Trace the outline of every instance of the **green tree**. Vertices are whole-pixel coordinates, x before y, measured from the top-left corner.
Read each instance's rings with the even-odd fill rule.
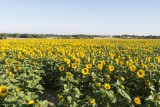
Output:
[[[16,33],[14,34],[13,35],[14,38],[19,38],[20,36],[20,34]]]

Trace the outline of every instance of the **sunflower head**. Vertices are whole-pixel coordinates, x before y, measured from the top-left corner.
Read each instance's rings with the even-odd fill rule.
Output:
[[[158,101],[160,101],[160,95],[158,95],[157,98]]]
[[[80,63],[80,59],[77,59],[76,62],[76,63],[79,67]]]
[[[87,75],[89,72],[88,68],[83,68],[82,71],[83,75]]]
[[[151,82],[148,80],[146,80],[145,83],[148,87],[149,86],[151,85]]]
[[[134,100],[135,104],[140,105],[141,103],[141,101],[139,97],[135,97]]]
[[[76,67],[76,63],[72,63],[71,66],[74,70]]]
[[[92,64],[87,64],[86,67],[90,69],[91,67],[92,69]]]
[[[134,65],[132,65],[129,67],[130,71],[134,72],[136,70],[136,66]]]
[[[59,69],[60,71],[64,71],[64,66],[60,66]]]
[[[125,78],[124,77],[120,77],[121,81],[125,81]]]
[[[113,65],[109,65],[108,69],[110,70],[108,71],[112,71],[110,72],[114,71],[115,67]]]
[[[109,90],[111,88],[110,84],[106,83],[104,85],[105,89]]]
[[[120,85],[121,90],[122,89],[125,89],[124,85]]]
[[[102,70],[103,66],[101,63],[99,64],[98,65],[98,69],[101,70]]]
[[[15,90],[17,91],[15,92],[20,92],[20,88],[18,87],[17,86]]]
[[[14,71],[20,70],[20,66],[16,65],[15,67],[14,65]]]
[[[139,70],[138,72],[137,70],[137,75],[139,78],[143,78],[145,75],[144,71],[143,70]]]
[[[6,86],[0,86],[0,96],[4,97],[5,96],[7,95],[8,91],[8,87]]]
[[[107,79],[110,79],[110,75],[108,74],[105,75]]]
[[[95,84],[99,87],[101,86],[101,83],[99,82]]]
[[[66,75],[67,78],[70,79],[74,76],[73,75],[71,72],[67,72]]]
[[[33,100],[29,100],[27,104],[30,105],[34,104],[36,102]]]
[[[64,101],[64,97],[61,95],[59,96],[58,97],[59,102],[60,101]]]
[[[90,104],[95,104],[95,99],[90,99]]]

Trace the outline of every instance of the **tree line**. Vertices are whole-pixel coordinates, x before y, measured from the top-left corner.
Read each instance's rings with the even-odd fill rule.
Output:
[[[87,35],[83,34],[71,35],[65,35],[49,34],[25,34],[13,33],[15,34],[7,33],[0,33],[0,39],[6,39],[7,37],[18,38],[46,38],[51,37],[55,38],[70,39],[70,38],[75,39],[86,39],[101,38],[112,38],[110,37],[115,38],[133,39],[131,38],[139,39],[160,39],[160,36],[154,35],[146,35],[148,36],[142,35],[143,36],[135,35],[130,35],[126,34],[122,35]]]

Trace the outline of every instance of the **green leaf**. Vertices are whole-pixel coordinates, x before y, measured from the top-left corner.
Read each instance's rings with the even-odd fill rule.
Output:
[[[146,100],[154,100],[154,98],[151,94]]]
[[[106,93],[108,97],[109,98],[111,103],[115,103],[116,101],[116,96],[115,98],[114,93],[111,89],[110,91],[106,91]]]
[[[71,103],[72,101],[72,97],[71,96],[67,96],[67,100]]]
[[[123,97],[127,99],[129,103],[132,101],[130,96],[123,90],[119,88],[118,91]]]

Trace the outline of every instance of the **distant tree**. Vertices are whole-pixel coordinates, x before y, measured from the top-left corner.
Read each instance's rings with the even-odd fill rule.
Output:
[[[5,33],[1,33],[0,35],[0,39],[5,39],[10,35],[6,33]]]
[[[22,34],[21,33],[20,38],[31,38],[33,36],[30,34]]]
[[[14,38],[19,38],[20,36],[20,34],[16,33],[14,34],[13,35]]]

